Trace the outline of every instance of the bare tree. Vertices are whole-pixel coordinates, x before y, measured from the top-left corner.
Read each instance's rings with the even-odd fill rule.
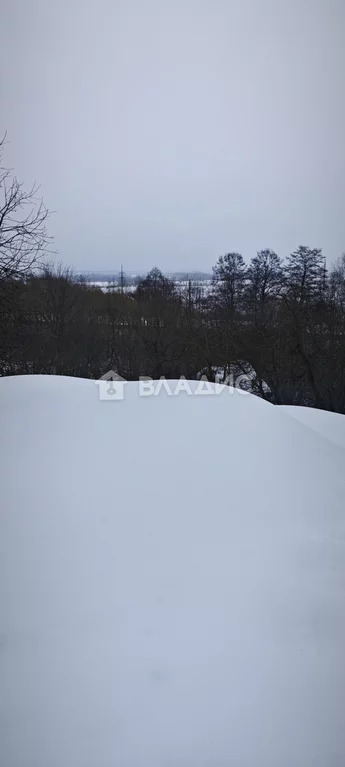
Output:
[[[39,188],[35,184],[26,191],[11,171],[2,167],[2,154],[5,143],[5,136],[0,142],[0,281],[13,278],[24,277],[40,264],[43,257],[49,250],[50,237],[48,237],[46,225],[48,211],[38,196]]]
[[[155,266],[144,278],[139,281],[135,293],[135,297],[140,300],[164,300],[176,297],[176,292],[174,282],[163,275],[161,271]]]
[[[289,298],[297,301],[301,304],[309,304],[322,297],[326,287],[327,278],[326,261],[321,249],[315,248],[312,249],[307,246],[298,246],[300,247],[288,256],[285,267],[285,275],[287,294]]]
[[[219,257],[217,262],[213,269],[214,294],[218,307],[227,313],[229,321],[233,319],[240,305],[246,280],[246,268],[244,260],[241,254],[234,252]]]

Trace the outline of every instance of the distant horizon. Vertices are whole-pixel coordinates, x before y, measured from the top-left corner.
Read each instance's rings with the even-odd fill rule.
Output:
[[[160,269],[159,265],[156,264],[148,269],[137,270],[127,269],[123,268],[123,275],[138,276],[149,273],[155,267],[165,275],[176,275],[180,274],[187,275],[196,275],[198,274],[208,276],[212,276],[212,268],[208,271],[203,269],[183,270],[175,269],[177,270],[170,270]],[[86,274],[113,275],[121,275],[121,266],[120,268],[108,269],[97,269],[73,270],[80,274]]]
[[[124,274],[132,276],[148,274],[155,266],[163,273],[169,275],[183,274],[185,275],[202,274],[212,276],[213,268],[221,255],[232,252],[239,252],[243,257],[246,264],[248,265],[250,261],[260,251],[266,248],[259,248],[247,259],[241,250],[227,249],[215,256],[215,257],[209,268],[205,268],[201,266],[189,268],[185,267],[177,268],[162,267],[158,261],[152,263],[151,265],[138,268],[126,267],[126,264],[123,262],[116,266],[98,268],[97,265],[89,268],[79,268],[70,263],[65,265],[60,259],[57,263],[61,263],[66,267],[77,273],[84,274],[94,274],[94,273],[107,275],[120,274],[122,266]],[[327,257],[325,250],[319,245],[314,243],[300,242],[283,256],[274,248],[270,248],[281,258],[282,262],[301,245],[305,245],[311,248],[320,248],[326,259],[327,269],[332,267],[342,255],[345,251],[345,240],[344,247],[335,258],[331,259]]]

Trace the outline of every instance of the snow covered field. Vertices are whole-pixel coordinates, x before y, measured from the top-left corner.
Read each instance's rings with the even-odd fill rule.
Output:
[[[220,394],[139,397],[137,383],[126,384],[124,401],[101,401],[94,381],[41,376],[0,379],[1,432],[0,437],[1,495],[0,530],[0,761],[4,767],[345,767],[345,417],[301,408],[275,407],[249,394],[226,389]]]

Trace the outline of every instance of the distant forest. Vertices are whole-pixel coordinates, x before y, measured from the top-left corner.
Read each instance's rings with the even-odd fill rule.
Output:
[[[246,264],[241,254],[232,252],[219,257],[213,268],[212,281],[205,292],[199,282],[191,279],[182,286],[155,268],[145,277],[139,278],[131,294],[121,290],[105,292],[63,268],[44,265],[49,247],[46,224],[48,212],[36,198],[36,189],[26,192],[9,171],[2,170],[0,176],[0,375],[53,374],[97,379],[112,369],[127,380],[136,380],[141,376],[194,379],[203,374],[211,381],[220,373],[224,380],[229,374],[250,373],[252,392],[276,404],[299,404],[345,413],[345,253],[328,272],[321,249],[300,246],[284,262],[272,249],[261,250]]]
[[[128,380],[137,380],[141,376],[177,378],[183,375],[192,379],[204,374],[212,381],[219,370],[224,378],[235,370],[237,374],[252,372],[252,392],[276,404],[301,404],[345,413],[345,254],[328,274],[321,251],[303,246],[290,255],[284,264],[272,250],[259,251],[247,267],[240,253],[229,253],[219,258],[213,270],[213,282],[207,293],[191,280],[182,289],[155,268],[128,294],[115,291],[106,293],[73,276],[67,269],[44,267],[36,274],[2,275],[0,279],[0,375],[29,374],[53,374],[97,378],[112,369]]]

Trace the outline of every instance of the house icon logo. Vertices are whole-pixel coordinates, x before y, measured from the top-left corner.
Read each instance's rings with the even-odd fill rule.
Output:
[[[99,380],[95,381],[99,388],[99,400],[124,400],[124,387],[127,381],[112,370],[105,373]]]

